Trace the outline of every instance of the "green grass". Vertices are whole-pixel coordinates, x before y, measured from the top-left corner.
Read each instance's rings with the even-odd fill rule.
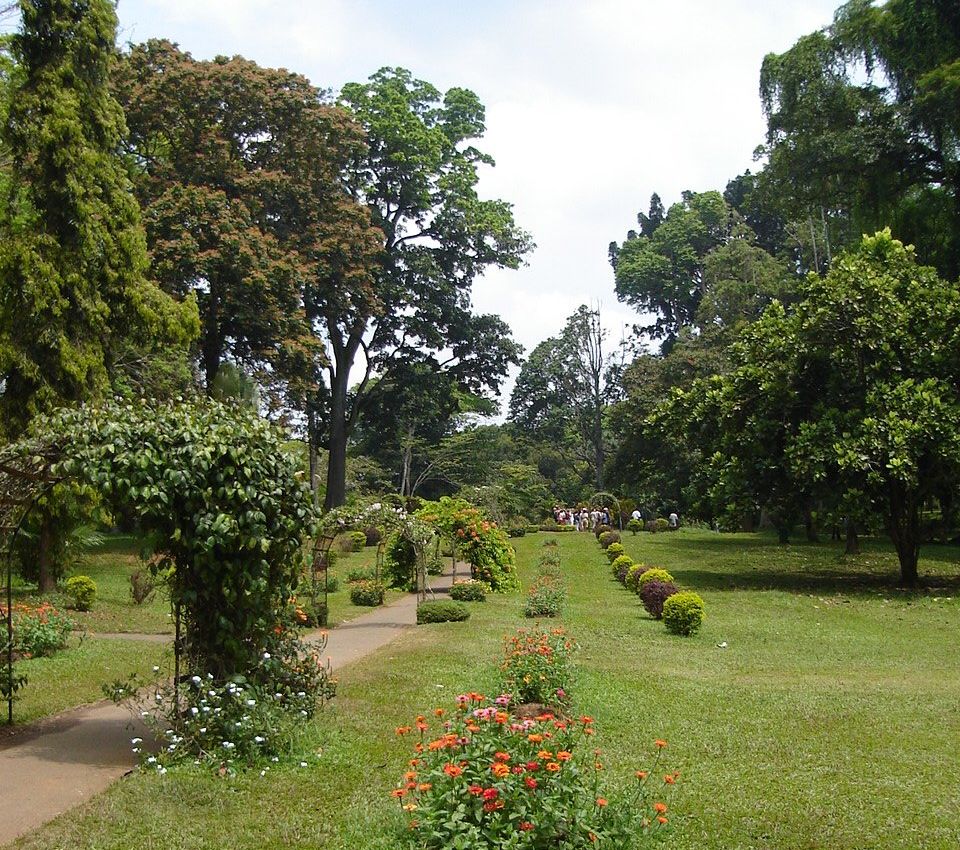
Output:
[[[71,647],[48,658],[29,659],[18,662],[16,670],[29,678],[14,706],[14,719],[17,724],[24,724],[71,708],[104,699],[101,687],[104,683],[119,679],[124,679],[134,672],[147,681],[153,678],[152,667],[159,664],[167,649],[161,644],[123,639],[88,638],[76,646],[76,640],[71,642]]]
[[[892,588],[896,563],[885,544],[871,543],[859,559],[843,559],[836,545],[778,547],[768,538],[685,530],[675,534],[625,536],[624,543],[632,557],[669,569],[681,584],[702,593],[708,606],[704,630],[694,638],[675,638],[643,612],[638,599],[610,578],[609,565],[590,535],[556,535],[570,592],[562,621],[581,643],[574,689],[577,709],[595,716],[609,780],[626,783],[646,763],[653,738],[669,739],[667,764],[683,771],[682,786],[672,805],[674,829],[669,846],[682,850],[955,849],[960,843],[960,761],[956,757],[960,726],[960,670],[957,548],[927,551],[920,568],[937,583],[929,593],[905,594]],[[340,695],[305,733],[298,749],[310,766],[298,768],[298,758],[275,767],[262,778],[255,772],[225,782],[184,766],[164,776],[134,776],[19,843],[21,848],[223,848],[384,848],[396,846],[397,811],[388,796],[409,758],[408,742],[394,737],[393,728],[469,689],[490,689],[503,635],[522,624],[522,598],[514,593],[472,606],[468,623],[420,626],[372,657],[340,672]],[[516,539],[523,580],[529,584],[545,534]]]
[[[377,546],[363,547],[360,552],[338,553],[338,557],[329,574],[338,578],[339,584],[337,591],[328,595],[328,626],[333,627],[370,611],[369,607],[354,605],[350,600],[350,589],[346,579],[347,573],[354,569],[375,569]],[[384,599],[386,605],[402,596],[404,592],[396,590],[388,590]],[[305,598],[310,594],[305,584],[301,590],[300,596]]]

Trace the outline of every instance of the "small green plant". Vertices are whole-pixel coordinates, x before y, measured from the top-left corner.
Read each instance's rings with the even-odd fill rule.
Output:
[[[627,523],[627,528],[634,536],[638,532],[644,530],[644,525],[642,520],[636,519],[632,519]]]
[[[340,581],[338,577],[334,575],[327,574],[326,579],[326,589],[327,593],[334,593],[338,591],[340,586]]]
[[[455,583],[451,588],[450,593],[451,598],[458,601],[481,602],[485,601],[486,595],[489,591],[489,587],[480,581],[469,579]]]
[[[14,652],[25,658],[51,655],[64,648],[75,625],[74,621],[48,602],[44,602],[35,607],[25,604],[15,605],[13,610]]]
[[[526,532],[526,525],[512,525],[508,527],[508,533],[511,538],[519,538],[525,536]]]
[[[662,517],[656,519],[656,528],[657,532],[664,532],[670,530],[670,525],[668,520]]]
[[[546,566],[559,566],[561,559],[559,552],[553,549],[542,553],[538,561],[538,565],[541,567]]]
[[[615,542],[610,544],[606,549],[606,554],[611,565],[616,559],[625,553],[625,549],[622,543]]]
[[[636,593],[646,583],[650,581],[674,582],[674,578],[667,570],[660,568],[648,568],[639,575],[636,581]]]
[[[460,602],[443,600],[432,600],[419,603],[417,610],[417,624],[423,624],[445,622],[458,622],[468,620],[470,612],[466,605]]]
[[[366,568],[352,568],[347,573],[346,579],[348,584],[354,584],[358,582],[374,580],[375,574],[373,570]]]
[[[385,591],[384,585],[375,581],[367,580],[361,580],[352,584],[350,592],[350,598],[352,603],[359,606],[374,607],[381,605],[384,599]]]
[[[542,542],[542,546],[550,548],[558,546],[558,542],[556,538],[547,538]]]
[[[637,563],[632,565],[628,568],[624,579],[624,583],[627,588],[633,592],[637,592],[639,585],[639,577],[649,568],[644,563]]]
[[[326,603],[321,601],[313,602],[307,601],[303,606],[302,610],[304,615],[303,620],[303,625],[310,627],[320,628],[328,626],[328,609]]]
[[[79,611],[89,611],[95,601],[97,593],[96,583],[87,575],[76,575],[67,579],[63,586],[63,592],[70,599],[72,607]]]
[[[130,593],[132,600],[135,605],[141,605],[148,601],[155,595],[157,583],[155,578],[149,569],[144,567],[136,570],[130,576]]]
[[[601,547],[605,549],[614,543],[620,543],[621,539],[619,533],[613,530],[609,530],[601,534],[598,539]]]
[[[669,596],[663,604],[663,614],[662,618],[668,631],[677,635],[688,636],[696,634],[700,629],[705,616],[705,603],[699,595],[690,591],[685,591]]]
[[[542,572],[530,587],[524,609],[524,615],[529,618],[546,617],[558,617],[566,600],[566,588],[559,576]]]
[[[352,544],[352,552],[361,552],[366,545],[367,537],[365,531],[351,531],[349,537]]]
[[[530,629],[520,628],[515,634],[504,638],[504,659],[500,666],[499,691],[510,696],[509,702],[513,704],[537,704],[559,706],[565,704],[570,698],[572,674],[572,656],[576,649],[576,645],[563,628],[555,628],[548,631],[538,628]]]
[[[600,523],[594,528],[594,533],[598,540],[603,533],[610,532],[614,530],[612,526],[608,524]]]

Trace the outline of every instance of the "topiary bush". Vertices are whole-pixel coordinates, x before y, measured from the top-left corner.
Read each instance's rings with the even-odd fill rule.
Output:
[[[326,577],[326,593],[334,593],[338,591],[340,586],[340,582],[337,576],[328,574]]]
[[[646,565],[641,563],[636,563],[631,566],[628,571],[624,581],[625,586],[633,592],[637,592],[639,585],[639,577],[648,569]]]
[[[373,581],[360,581],[353,584],[350,591],[350,598],[352,603],[359,606],[376,607],[383,603],[385,592],[384,584]]]
[[[668,631],[677,635],[688,636],[696,634],[700,629],[705,616],[705,603],[699,595],[690,591],[684,591],[675,594],[666,599],[663,605],[662,619]]]
[[[670,526],[668,520],[664,518],[658,518],[655,520],[656,530],[658,532],[664,532],[670,530]]]
[[[627,528],[634,536],[638,532],[644,530],[644,524],[642,520],[636,519],[631,519],[627,524]]]
[[[611,565],[616,559],[626,553],[622,543],[614,542],[609,545],[606,549],[606,554]]]
[[[674,582],[674,578],[667,570],[660,568],[648,568],[639,575],[637,579],[637,593],[644,583],[655,580],[663,582]]]
[[[458,622],[468,620],[470,612],[466,605],[455,601],[435,600],[422,602],[417,606],[417,624],[423,624],[445,622]]]
[[[511,538],[519,538],[525,536],[526,532],[526,526],[520,525],[511,525],[508,529],[508,533]]]
[[[636,565],[623,562],[615,569],[614,574],[617,580],[622,584],[626,585],[627,576],[630,571]]]
[[[621,569],[628,569],[634,566],[634,560],[628,555],[624,554],[617,557],[611,564],[611,568],[615,575],[617,575]]]
[[[454,583],[450,590],[450,595],[452,599],[459,601],[481,602],[485,601],[486,595],[489,589],[483,582],[471,579]]]
[[[95,601],[97,593],[96,583],[87,575],[77,575],[67,579],[62,588],[64,594],[70,599],[71,607],[79,611],[89,611]]]
[[[602,534],[605,533],[610,532],[614,530],[612,526],[608,524],[599,523],[595,528],[594,531],[595,536],[599,539]]]
[[[664,604],[667,599],[680,591],[673,582],[667,582],[654,579],[641,585],[638,592],[644,607],[653,618],[658,620],[662,618]]]
[[[618,532],[611,530],[600,535],[598,539],[601,547],[605,549],[614,543],[620,543],[621,539]]]
[[[361,552],[366,545],[367,541],[367,536],[365,532],[360,530],[350,532],[349,536],[352,546],[352,552]]]

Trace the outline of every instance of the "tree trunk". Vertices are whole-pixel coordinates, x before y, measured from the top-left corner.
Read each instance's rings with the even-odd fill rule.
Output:
[[[309,466],[310,486],[315,507],[319,506],[319,481],[316,416],[315,412],[311,409],[308,414],[308,448]]]
[[[348,436],[346,417],[346,377],[341,369],[337,369],[336,379],[332,381],[328,449],[329,453],[326,491],[323,510],[329,510],[344,504],[346,483],[346,455]]]
[[[852,519],[848,518],[846,528],[846,537],[845,554],[850,555],[860,555],[860,548],[856,524]]]
[[[899,584],[904,587],[915,587],[918,582],[919,534],[919,508],[912,493],[903,486],[894,484],[890,488],[890,532],[898,556],[900,567],[900,577]]]
[[[219,302],[215,294],[211,291],[210,302],[207,306],[203,320],[202,360],[207,394],[210,394],[221,363],[222,340],[219,327],[219,313],[218,306]]]
[[[781,545],[786,545],[789,543],[790,527],[782,525],[777,525],[778,543]]]
[[[38,548],[38,585],[41,593],[53,591],[57,585],[53,572],[53,565],[51,559],[53,544],[53,529],[49,516],[44,512],[39,533]]]
[[[741,531],[747,533],[754,533],[756,526],[755,517],[752,511],[751,511],[744,515],[741,524]]]
[[[812,511],[808,509],[805,513],[805,529],[807,542],[814,543],[818,543],[819,539]]]

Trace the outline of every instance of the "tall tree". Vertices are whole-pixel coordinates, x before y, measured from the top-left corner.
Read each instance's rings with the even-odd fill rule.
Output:
[[[384,68],[366,82],[344,85],[340,99],[365,129],[369,149],[353,171],[353,186],[358,198],[367,205],[382,239],[380,260],[374,271],[374,299],[345,298],[320,290],[308,309],[328,347],[327,382],[320,400],[329,456],[326,507],[343,503],[347,441],[367,400],[373,377],[387,378],[397,363],[420,362],[449,373],[459,385],[477,395],[497,390],[509,364],[518,360],[519,348],[511,341],[508,327],[499,317],[472,313],[469,294],[475,277],[490,267],[517,267],[532,244],[528,236],[516,226],[510,205],[500,200],[480,200],[476,190],[478,166],[494,162],[470,143],[484,133],[484,108],[472,91],[454,87],[444,94],[402,69]],[[364,359],[361,379],[353,386],[350,379],[361,351]]]
[[[125,129],[122,110],[107,89],[117,20],[110,0],[22,0],[22,24],[10,43],[18,67],[2,136],[11,159],[9,197],[0,226],[0,425],[8,436],[19,434],[36,414],[55,406],[97,396],[106,388],[117,342],[131,337],[146,343],[184,344],[196,330],[196,305],[178,305],[147,280],[147,255],[139,209],[117,154]]]
[[[315,391],[322,346],[315,340],[305,308],[308,291],[338,288],[344,298],[367,297],[367,266],[378,249],[366,210],[350,198],[341,179],[344,168],[363,150],[363,131],[303,76],[260,66],[239,56],[200,62],[168,41],[156,40],[132,47],[122,58],[113,81],[131,129],[129,149],[131,170],[143,208],[156,276],[167,292],[197,295],[202,321],[199,360],[208,390],[215,387],[221,364],[228,361],[257,376],[261,382],[286,381],[292,396],[284,400],[301,409]]]

